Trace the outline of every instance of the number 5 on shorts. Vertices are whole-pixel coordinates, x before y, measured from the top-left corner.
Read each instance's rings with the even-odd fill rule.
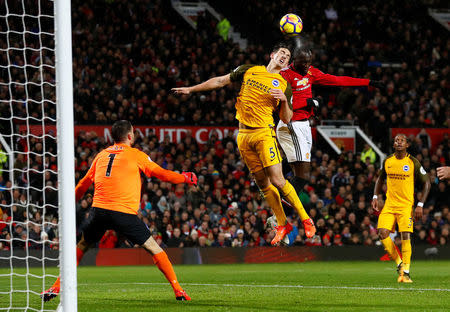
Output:
[[[271,160],[272,159],[276,158],[275,157],[275,154],[274,147],[270,147],[269,150]]]

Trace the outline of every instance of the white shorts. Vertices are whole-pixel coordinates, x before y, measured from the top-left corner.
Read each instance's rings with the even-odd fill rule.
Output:
[[[277,126],[277,138],[280,145],[283,151],[286,156],[289,163],[296,162],[296,161],[309,162],[311,161],[312,135],[309,120],[303,121],[293,121],[288,124],[286,124],[280,120]]]

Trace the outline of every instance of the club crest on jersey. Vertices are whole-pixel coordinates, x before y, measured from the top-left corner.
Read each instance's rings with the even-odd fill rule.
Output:
[[[275,80],[272,80],[272,84],[274,87],[278,87],[280,84],[280,83],[277,79],[273,79]]]
[[[403,167],[403,171],[408,172],[409,170],[409,166],[408,165],[404,165]]]
[[[309,78],[304,78],[300,80],[297,78],[294,79],[297,80],[297,86],[306,86],[308,84],[309,80]]]

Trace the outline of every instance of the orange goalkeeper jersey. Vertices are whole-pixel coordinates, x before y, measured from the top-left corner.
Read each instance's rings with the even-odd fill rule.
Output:
[[[141,151],[124,144],[114,144],[99,153],[95,158],[90,169],[82,180],[81,179],[76,188],[76,198],[78,201],[93,182],[95,185],[95,191],[93,201],[93,206],[100,208],[117,211],[130,214],[137,214],[139,206],[141,191],[141,183],[140,172],[143,172],[146,176],[151,177],[154,170],[159,170],[157,172],[166,171],[152,161],[148,155]],[[180,174],[168,171],[171,182],[176,183],[184,182],[184,177]]]

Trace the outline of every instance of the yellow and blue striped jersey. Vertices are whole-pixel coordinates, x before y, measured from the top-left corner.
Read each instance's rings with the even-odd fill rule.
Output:
[[[292,90],[289,83],[279,74],[274,74],[267,71],[265,66],[249,65],[242,65],[231,72],[230,77],[231,81],[241,81],[241,89],[235,106],[237,111],[236,118],[242,123],[247,126],[254,127],[263,127],[274,126],[273,113],[279,106],[279,100],[276,100],[270,93],[270,89],[280,89],[285,93],[289,103],[291,103],[292,94]]]

